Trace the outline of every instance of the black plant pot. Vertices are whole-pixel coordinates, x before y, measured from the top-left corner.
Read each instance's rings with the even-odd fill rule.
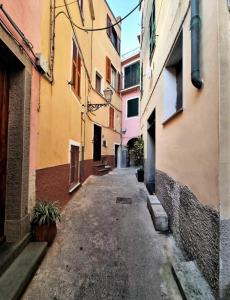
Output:
[[[137,178],[138,182],[144,182],[144,169],[140,168],[142,169],[137,169]]]

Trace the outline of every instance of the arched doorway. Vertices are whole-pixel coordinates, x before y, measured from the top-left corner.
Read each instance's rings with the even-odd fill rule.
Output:
[[[134,143],[139,139],[137,138],[133,138],[129,140],[127,144],[128,151],[127,164],[128,167],[133,166],[135,166],[135,162],[134,157],[131,150],[133,149],[134,145]]]

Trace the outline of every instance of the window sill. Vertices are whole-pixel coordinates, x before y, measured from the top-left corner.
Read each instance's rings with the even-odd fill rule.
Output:
[[[75,92],[73,88],[71,86],[71,89],[72,93],[77,100],[81,103],[81,96],[78,96]]]
[[[69,189],[69,193],[71,193],[78,188],[81,184],[79,181],[78,183],[72,184],[71,184]]]
[[[169,123],[167,122],[169,122],[177,116],[183,112],[183,108],[181,108],[168,118],[162,122],[162,124],[163,126],[167,124]]]
[[[140,87],[140,84],[136,84],[138,85],[135,85],[122,89],[121,92],[125,92],[130,90],[136,88]]]

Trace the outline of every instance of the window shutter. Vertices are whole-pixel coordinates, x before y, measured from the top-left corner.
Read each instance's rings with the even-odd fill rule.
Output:
[[[111,106],[110,108],[110,112],[109,121],[109,127],[112,129],[114,129],[114,110]]]
[[[120,56],[121,41],[119,37],[117,37],[117,51]]]
[[[122,92],[121,91],[121,75],[118,71],[117,75],[118,73],[118,93]]]
[[[76,88],[76,81],[77,65],[77,50],[76,45],[74,41],[73,39],[73,46],[72,61],[72,86],[75,92]]]
[[[111,61],[107,56],[106,58],[106,81],[110,83],[111,83]]]
[[[79,54],[78,53],[77,64],[77,88],[76,92],[79,97],[80,97],[81,93],[81,58]]]
[[[111,28],[107,28],[107,33],[110,38],[111,36],[111,32],[112,28],[110,27],[112,25],[110,17],[107,15],[107,27],[109,27]]]

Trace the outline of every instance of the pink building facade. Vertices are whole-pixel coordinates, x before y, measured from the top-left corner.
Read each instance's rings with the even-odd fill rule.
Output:
[[[133,147],[133,144],[137,138],[141,135],[140,124],[140,54],[138,53],[127,58],[122,61],[122,69],[123,79],[122,86],[123,88],[121,93],[122,97],[122,146],[124,146],[129,150]],[[129,157],[128,165],[132,163]]]
[[[40,52],[41,39],[40,35],[41,29],[41,1],[34,0],[28,1],[14,1],[2,0],[0,7],[0,120],[0,218],[0,243],[6,241],[11,242],[15,242],[24,237],[26,233],[30,231],[29,215],[35,201],[35,179],[36,157],[37,123],[37,118],[39,106],[39,92],[40,74],[36,64],[37,63],[36,54]]]

